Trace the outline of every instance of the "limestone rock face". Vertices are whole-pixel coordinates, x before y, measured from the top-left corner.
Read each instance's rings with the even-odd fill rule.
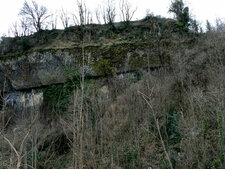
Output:
[[[147,67],[150,62],[151,66],[160,65],[157,55],[150,55],[148,54],[155,51],[148,48],[146,48],[146,44],[133,46],[133,44],[117,44],[119,45],[99,46],[88,46],[82,51],[82,47],[76,47],[68,49],[59,49],[40,51],[35,51],[16,56],[5,58],[0,61],[0,88],[1,92],[4,90],[6,97],[5,101],[6,107],[6,111],[13,113],[15,117],[20,116],[24,116],[20,113],[25,111],[25,115],[29,115],[33,112],[39,109],[43,101],[43,93],[37,89],[46,86],[65,82],[70,76],[72,74],[79,73],[77,74],[85,73],[85,75],[90,77],[114,75],[131,71]],[[153,45],[151,48],[154,49]]]
[[[2,88],[2,83],[4,75],[9,81],[12,87],[16,90],[20,90],[36,88],[49,85],[60,83],[64,83],[67,79],[71,68],[81,74],[83,68],[86,76],[87,75],[90,77],[97,76],[101,76],[114,75],[118,73],[131,71],[143,68],[149,66],[159,66],[161,63],[154,46],[143,44],[138,45],[128,44],[117,44],[119,45],[103,46],[91,46],[85,48],[85,53],[82,55],[81,48],[63,49],[40,51],[32,52],[15,58],[11,58],[7,60],[0,61],[0,77],[1,82],[0,84],[0,88]]]
[[[20,58],[4,62],[0,64],[0,70],[2,70],[11,83],[14,89],[18,90],[23,89],[33,88],[51,84],[62,83],[65,81],[66,77],[65,71],[66,57],[68,57],[67,53],[63,53],[59,52],[54,55],[48,52],[44,53],[45,54],[35,52],[26,56],[21,56]]]
[[[116,76],[123,79],[124,74],[132,73],[141,69],[159,67],[163,65],[169,65],[172,51],[176,50],[180,44],[180,36],[177,38],[170,37],[175,28],[179,28],[174,21],[162,19],[159,23],[164,23],[163,30],[152,27],[152,22],[146,20],[135,22],[131,22],[132,29],[125,30],[120,22],[114,25],[118,31],[114,32],[106,26],[92,24],[85,26],[84,30],[79,27],[71,27],[63,31],[57,30],[50,30],[41,31],[27,37],[5,38],[0,39],[0,95],[7,96],[4,99],[7,111],[11,111],[16,116],[22,112],[30,114],[41,106],[43,101],[43,94],[40,90],[44,87],[65,82],[72,77],[83,74],[87,77],[91,78],[111,76]],[[105,85],[101,90],[103,95],[108,96],[108,89]],[[158,34],[166,38],[158,40]],[[0,110],[1,112],[1,104],[3,101],[0,96]]]
[[[9,114],[11,111],[12,116],[15,118],[21,118],[24,116],[29,116],[33,113],[35,113],[39,111],[41,106],[43,103],[43,92],[42,92],[39,90],[34,90],[30,91],[22,92],[15,91],[17,92],[11,92],[6,95],[5,100],[5,106],[6,104],[5,112],[6,110]]]

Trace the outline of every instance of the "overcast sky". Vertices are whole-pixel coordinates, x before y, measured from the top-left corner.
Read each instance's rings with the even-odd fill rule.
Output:
[[[217,18],[225,18],[225,0],[184,0],[185,4],[189,7],[192,15],[204,26],[207,18],[213,24]],[[16,21],[18,20],[18,14],[23,4],[24,0],[1,0],[0,9],[0,37],[4,34],[8,34],[9,27]],[[171,3],[171,0],[130,0],[133,6],[137,6],[137,11],[133,19],[140,19],[144,17],[148,8],[151,14],[152,11],[156,15],[160,15],[166,17],[174,17],[168,13],[168,9]],[[76,0],[36,0],[36,2],[45,6],[52,12],[63,8],[70,12],[72,12],[75,8]],[[89,9],[94,10],[105,1],[103,0],[86,0],[86,3]],[[117,5],[120,0],[114,0]]]

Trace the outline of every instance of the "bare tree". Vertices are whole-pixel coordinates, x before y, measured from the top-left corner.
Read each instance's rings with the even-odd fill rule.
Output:
[[[133,9],[132,10],[131,2],[130,4],[128,0],[120,0],[120,9],[122,21],[127,22],[131,21],[134,15],[137,10],[137,7]]]
[[[70,17],[68,16],[68,12],[63,9],[61,9],[60,18],[64,28],[68,28],[69,27],[69,23]]]
[[[6,120],[5,117],[5,112],[6,114],[5,110],[7,97],[5,96],[6,86],[6,75],[4,79],[3,89],[1,90],[0,91],[0,109],[1,123],[0,128],[1,126],[1,133],[5,133],[5,126],[7,126]],[[1,166],[4,166],[4,150],[3,146],[4,148],[4,144],[5,143],[1,142],[1,152],[2,154],[0,159],[1,163]]]
[[[51,14],[50,23],[51,29],[56,29],[57,27],[57,16],[58,18],[57,14]]]
[[[26,141],[28,138],[32,129],[32,127],[36,119],[36,116],[31,122],[23,138],[22,139],[21,143],[20,143],[18,148],[16,148],[13,141],[12,141],[4,135],[3,131],[0,131],[0,135],[3,139],[9,146],[13,151],[15,154],[17,158],[17,160],[16,169],[20,169],[20,168],[22,164],[22,159],[24,158],[25,154],[23,154]]]
[[[20,11],[19,15],[20,15],[26,18],[27,21],[34,27],[37,32],[41,30],[42,30],[43,26],[44,27],[46,19],[50,17],[50,16],[46,7],[41,5],[41,6],[34,1],[31,1],[31,3],[28,3],[28,1],[25,1],[21,10]]]
[[[27,36],[28,35],[32,32],[29,26],[30,26],[30,25],[25,18],[22,18],[18,23],[17,21],[13,23],[9,30],[10,34],[11,34],[15,37]]]
[[[21,30],[22,36],[26,36],[32,33],[32,31],[29,27],[29,25],[26,19],[25,20],[24,18],[20,20],[21,28]]]
[[[210,22],[207,20],[206,21],[206,28],[207,32],[212,31],[212,27]]]
[[[85,19],[86,11],[87,11],[85,2],[81,1],[77,1],[77,4],[79,12],[79,17],[80,25],[84,25],[85,23]]]
[[[83,25],[90,24],[92,21],[92,17],[91,13],[88,9],[86,5],[85,1],[81,0],[77,0],[77,7],[78,13],[73,14],[73,21],[75,25]]]
[[[101,24],[101,11],[98,9],[102,8],[100,7],[96,9],[95,12],[95,16],[98,24]]]
[[[146,102],[152,112],[154,120],[157,130],[160,140],[160,142],[162,146],[164,152],[166,156],[166,158],[169,164],[169,168],[172,169],[173,169],[173,166],[169,156],[168,150],[167,152],[166,147],[163,139],[162,134],[160,130],[160,127],[159,120],[156,115],[156,113],[152,105],[152,101],[153,101],[151,97],[152,97],[153,89],[154,89],[153,87],[149,93],[149,96],[139,91],[139,92],[143,98]]]
[[[114,0],[107,0],[107,2],[105,6],[106,7],[103,7],[102,13],[103,19],[106,25],[107,24],[113,25],[113,24],[115,20],[116,14],[116,10],[114,2]]]
[[[18,23],[16,22],[15,21],[12,25],[12,27],[10,28],[13,35],[13,36],[18,37],[20,36],[20,32]]]

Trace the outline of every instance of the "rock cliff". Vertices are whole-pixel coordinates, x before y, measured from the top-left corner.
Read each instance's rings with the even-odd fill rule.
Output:
[[[32,91],[47,86],[55,84],[64,83],[68,78],[69,72],[73,71],[79,74],[84,70],[85,76],[92,77],[116,76],[118,74],[125,73],[142,69],[151,68],[170,65],[171,56],[169,51],[174,51],[189,41],[183,41],[172,34],[179,28],[174,27],[167,29],[171,22],[159,20],[157,29],[156,30],[152,22],[147,22],[141,23],[135,22],[128,28],[116,28],[113,30],[106,28],[87,27],[82,31],[76,28],[63,31],[50,31],[38,33],[29,37],[17,38],[6,38],[0,46],[0,90],[7,94],[9,99],[13,97],[10,102],[15,104],[17,108],[22,106],[21,95],[28,95],[27,90]],[[39,104],[44,100],[39,98],[34,105]],[[166,37],[168,30],[172,33],[170,33],[171,37]],[[159,22],[162,22],[165,26],[160,28]],[[83,39],[79,37],[82,32]],[[38,94],[38,96],[43,96],[43,94]],[[162,33],[164,38],[162,39]]]

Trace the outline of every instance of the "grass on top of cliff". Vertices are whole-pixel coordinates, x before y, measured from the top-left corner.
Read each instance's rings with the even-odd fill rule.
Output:
[[[130,22],[128,25],[123,22],[116,23],[112,26],[106,25],[91,24],[83,26],[72,26],[62,30],[55,29],[51,30],[43,30],[39,32],[33,34],[29,36],[10,38],[6,37],[2,39],[0,46],[1,57],[10,57],[13,55],[17,55],[26,52],[30,52],[35,51],[41,49],[57,49],[72,48],[79,45],[83,42],[87,45],[99,45],[118,42],[123,41],[145,41],[162,38],[165,39],[175,40],[186,39],[183,37],[187,37],[187,33],[186,33],[177,25],[175,20],[157,17],[155,16],[149,16],[142,20]]]

